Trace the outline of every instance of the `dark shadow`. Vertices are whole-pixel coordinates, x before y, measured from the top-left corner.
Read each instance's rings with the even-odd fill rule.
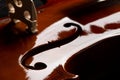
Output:
[[[101,18],[109,15],[114,13],[118,11],[119,10],[114,11],[116,10],[112,9],[109,11],[108,10],[105,14],[102,12],[106,11],[106,9],[110,8],[112,5],[112,7],[118,5],[120,5],[120,0],[107,0],[99,3],[97,2],[90,3],[87,5],[83,5],[79,4],[81,5],[72,6],[66,9],[66,7],[63,11],[62,9],[63,13],[64,13],[70,18],[79,22],[83,24],[85,24],[90,22]],[[97,15],[94,13],[99,13]],[[93,13],[94,15],[95,16],[92,15]]]
[[[113,37],[109,37],[111,38],[104,39],[90,46],[89,46],[82,50],[78,52],[74,55],[68,59],[65,65],[65,69],[69,72],[76,74],[78,74],[80,79],[81,80],[103,80],[114,79],[112,80],[116,79],[119,80],[120,78],[119,79],[120,68],[119,64],[120,58],[120,54],[118,53],[120,53],[119,49],[120,45],[120,36],[115,36]],[[120,23],[109,23],[104,26],[104,28],[98,27],[100,26],[92,25],[90,26],[91,30],[91,32],[97,34],[101,34],[108,30],[112,30],[119,29],[120,27]]]
[[[15,42],[21,38],[24,38],[35,34],[31,34],[24,30],[23,31],[19,29],[17,29],[15,23],[13,22],[9,22],[9,23],[5,25],[1,30],[0,28],[0,41],[2,41],[4,43],[10,43]]]
[[[48,77],[43,80],[56,80],[54,79],[59,80],[72,80],[73,76],[74,77],[76,76],[73,74],[71,74],[65,71],[62,65],[58,65],[60,66],[56,67],[50,75],[48,75]]]
[[[65,69],[69,72],[76,74],[78,74],[80,78],[80,80],[107,80],[109,79],[118,80],[120,79],[119,74],[120,76],[120,53],[119,55],[120,51],[119,49],[120,47],[120,36],[116,36],[114,37],[108,38],[100,41],[91,46],[88,47],[80,51],[68,59],[65,65]]]
[[[11,22],[9,23],[3,27],[0,31],[0,37],[1,41],[8,42],[8,43],[12,41],[14,41],[18,38],[17,37],[13,31],[12,28],[15,24]]]
[[[26,74],[23,69],[24,68],[20,67],[19,62],[18,63],[20,55],[24,54],[25,52],[33,47],[35,43],[36,37],[36,35],[28,35],[23,33],[19,34],[18,33],[17,35],[15,30],[17,30],[13,28],[14,24],[15,23],[10,23],[8,24],[1,29],[0,30],[0,58],[1,56],[0,61],[0,67],[1,71],[0,69],[1,73],[0,78],[3,80],[27,80],[26,75]]]

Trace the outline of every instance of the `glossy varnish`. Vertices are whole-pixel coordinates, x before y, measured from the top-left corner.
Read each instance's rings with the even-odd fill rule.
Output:
[[[19,64],[18,61],[21,54],[23,54],[34,46],[37,39],[37,37],[36,36],[47,27],[58,20],[66,16],[69,16],[70,18],[75,20],[85,25],[86,24],[96,20],[101,19],[101,18],[117,12],[120,11],[120,4],[119,0],[115,0],[119,2],[108,6],[100,7],[93,7],[95,8],[99,8],[97,9],[90,8],[93,11],[89,11],[89,8],[86,8],[88,7],[83,8],[84,4],[85,6],[89,1],[88,2],[84,0],[65,0],[63,1],[55,2],[51,3],[51,6],[49,2],[49,6],[45,7],[41,13],[39,13],[40,10],[38,9],[38,27],[39,31],[38,34],[30,35],[17,35],[10,30],[11,29],[8,25],[6,28],[6,26],[9,22],[9,20],[7,20],[1,23],[0,21],[0,73],[0,79],[3,80],[29,80],[26,78],[26,74],[23,69]],[[84,80],[85,76],[86,76],[85,72],[86,72],[89,79],[90,80],[96,77],[95,71],[95,69],[93,74],[89,75],[91,71],[87,72],[87,70],[79,72],[80,71],[75,71],[74,68],[77,69],[76,66],[72,66],[71,68],[71,62],[69,63],[70,60],[71,61],[76,63],[73,64],[77,64],[77,60],[73,60],[75,59],[79,59],[74,57],[76,57],[76,55],[72,57],[68,60],[68,61],[66,64],[66,70],[73,73],[78,74],[81,76],[81,73],[84,72],[83,77],[82,79]],[[105,26],[104,25],[104,29],[102,28],[96,28],[100,26],[92,25],[91,30],[95,33],[99,34],[104,32],[108,29],[119,28],[120,26],[120,24],[112,23]],[[92,53],[90,48],[86,52],[82,52],[88,54]],[[110,54],[107,51],[105,56],[103,56],[105,61],[107,57],[106,56]],[[94,58],[96,57],[88,57],[89,55],[87,57],[91,60],[93,60],[90,58]],[[88,67],[87,61],[86,65],[87,65],[87,69],[92,69]],[[73,77],[73,75],[68,76],[67,74],[68,78]],[[113,58],[111,55],[112,54],[111,52],[110,57],[108,58]],[[96,63],[100,62],[97,58],[97,60]],[[116,38],[113,38],[114,41],[116,41]],[[103,54],[99,54],[100,56],[105,55]],[[113,44],[111,45],[117,45],[117,43]],[[117,51],[116,53],[114,59],[117,55]],[[106,63],[100,64],[97,65],[102,65]],[[94,47],[93,47],[92,51],[94,51]],[[96,50],[100,51],[99,50],[98,47]],[[117,39],[118,38],[117,40],[119,40],[118,35]],[[98,70],[100,68],[96,67],[98,68],[96,71]],[[90,56],[94,55],[92,54],[90,55]],[[115,64],[111,64],[109,65],[113,65]],[[85,67],[83,70],[86,69]],[[80,12],[83,11],[83,13]],[[104,43],[103,41],[102,45]],[[81,60],[83,58],[82,56]],[[84,66],[85,65],[81,66],[84,67]],[[110,60],[112,59],[107,59]],[[69,65],[69,64],[70,64],[70,68]],[[116,63],[115,65],[117,66]],[[102,6],[101,4],[100,6]],[[3,18],[2,20],[4,20]],[[110,49],[112,49],[111,47]],[[104,67],[103,65],[102,67]],[[114,68],[116,68],[115,66]],[[99,74],[101,73],[97,73]],[[96,75],[98,76],[100,75]],[[101,74],[100,76],[102,76]],[[22,24],[21,25],[22,27]],[[111,27],[112,26],[114,27]],[[69,37],[69,34],[68,35]],[[97,51],[96,52],[97,54]],[[50,77],[49,78],[50,80]],[[64,77],[63,78],[64,80]]]

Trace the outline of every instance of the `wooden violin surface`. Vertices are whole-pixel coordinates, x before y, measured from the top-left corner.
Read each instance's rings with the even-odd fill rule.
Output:
[[[120,54],[118,53],[120,53],[119,49],[120,45],[119,40],[120,40],[120,36],[114,36],[116,37],[112,37],[102,40],[91,46],[87,47],[84,49],[78,52],[74,55],[68,59],[65,65],[65,69],[69,72],[71,72],[71,73],[79,75],[80,80],[97,80],[101,79],[99,80],[112,79],[120,79],[119,76],[120,69],[119,68]]]
[[[42,8],[37,8],[38,22],[38,34],[30,35],[17,35],[13,33],[14,29],[13,32],[9,30],[9,26],[5,27],[9,22],[9,18],[0,19],[0,69],[1,73],[0,74],[0,79],[3,80],[63,80],[70,80],[77,75],[82,76],[82,78],[77,80],[84,80],[86,75],[88,79],[89,80],[90,80],[94,78],[94,77],[101,76],[105,73],[106,75],[108,68],[106,71],[103,64],[106,64],[105,67],[109,67],[111,69],[113,68],[108,66],[114,65],[118,67],[118,65],[116,64],[111,64],[114,62],[116,62],[119,60],[114,60],[115,58],[118,59],[119,55],[116,51],[120,52],[117,48],[118,46],[119,48],[119,43],[116,42],[120,40],[118,34],[117,37],[111,38],[100,43],[101,44],[96,44],[95,47],[87,48],[83,49],[83,52],[80,52],[79,49],[83,40],[86,46],[87,45],[84,41],[84,37],[86,37],[85,39],[88,43],[93,41],[96,40],[97,42],[103,38],[97,40],[97,38],[102,37],[100,36],[96,36],[87,40],[87,36],[92,33],[96,35],[98,35],[102,34],[102,36],[106,35],[110,31],[115,34],[119,33],[119,30],[116,30],[120,28],[120,16],[119,18],[120,12],[120,1],[118,0],[111,1],[107,0],[105,3],[101,2],[100,4],[96,3],[96,0],[91,0],[87,1],[83,0],[53,0],[48,0],[48,3],[41,9]],[[60,20],[66,16],[75,21],[81,24],[82,24],[84,32],[82,33],[83,37],[82,42],[78,39],[73,42],[72,47],[67,46],[67,48],[60,50],[65,54],[61,54],[67,57],[67,53],[64,53],[65,51],[63,50],[66,50],[66,52],[76,52],[71,55],[70,59],[69,57],[66,61],[62,61],[66,62],[65,65],[60,64],[56,67],[55,65],[60,62],[64,58],[62,58],[60,53],[54,52],[56,49],[52,51],[48,52],[53,57],[46,55],[48,54],[44,54],[45,52],[38,56],[39,58],[43,58],[42,57],[46,59],[46,61],[51,61],[48,65],[49,67],[49,65],[53,67],[53,72],[50,72],[50,70],[37,71],[24,69],[24,66],[21,67],[21,64],[19,63],[21,55],[24,55],[26,52],[39,45],[40,41],[53,41],[48,37],[52,37],[51,34],[54,35],[54,28],[52,32],[50,33],[46,33],[50,35],[45,35],[42,39],[39,35],[54,23]],[[74,29],[69,30],[71,31],[64,32],[64,31],[60,33],[58,40],[63,39],[70,36],[71,35],[75,33]],[[37,60],[37,56],[34,57],[29,60],[28,59],[28,63],[32,62],[34,60],[35,62],[35,60],[39,61],[39,59]],[[52,60],[57,61],[57,58],[61,58],[56,63],[52,63],[52,61]],[[101,75],[99,75],[100,70],[98,69],[104,69],[103,70],[103,74],[101,70]],[[48,74],[44,78],[40,78],[45,75],[43,74]],[[108,49],[112,49],[110,51],[111,51],[110,56],[109,53]],[[98,45],[102,45],[101,49],[100,50]],[[89,56],[81,57],[80,55],[84,56],[84,54]],[[110,64],[108,60],[112,61],[113,60],[114,61]],[[19,26],[23,26],[22,22],[21,24],[20,22]],[[94,71],[91,75],[91,73],[90,69]],[[102,49],[105,45],[108,45],[104,47],[107,49]],[[114,48],[109,47],[111,46],[112,44]],[[99,68],[99,66],[101,66],[104,68]],[[94,63],[92,63],[96,60],[98,60]],[[110,57],[106,57],[108,54],[109,56]],[[104,60],[100,61],[98,61],[102,59]],[[111,72],[114,71],[115,70],[111,70]],[[114,51],[116,52],[115,53],[115,55],[114,55]],[[88,31],[88,27],[90,28]],[[77,43],[77,41],[79,42],[81,43]],[[110,45],[109,43],[105,42],[110,42]],[[115,50],[112,51],[113,48]],[[58,54],[58,56],[54,55]],[[113,58],[112,60],[109,58]],[[82,61],[84,62],[86,63],[82,63]],[[81,67],[83,68],[79,68],[79,66]],[[83,69],[82,71],[79,69]],[[97,80],[97,78],[94,79]],[[79,48],[74,48],[77,47]],[[103,57],[105,58],[100,58]],[[76,64],[79,63],[81,64]]]

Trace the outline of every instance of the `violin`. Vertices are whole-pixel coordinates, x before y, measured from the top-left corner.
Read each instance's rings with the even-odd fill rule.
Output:
[[[38,28],[38,33],[30,35],[22,34],[18,34],[18,32],[24,32],[25,29],[21,28],[25,24],[21,23],[16,24],[17,29],[10,30],[9,26],[13,26],[13,24],[7,24],[10,22],[8,18],[1,19],[0,23],[0,33],[1,37],[0,41],[1,61],[0,59],[1,68],[0,66],[2,76],[0,78],[4,80],[37,80],[88,80],[95,79],[93,80],[102,79],[119,79],[117,72],[119,72],[119,47],[120,23],[120,0],[109,0],[101,1],[96,0],[82,1],[78,0],[70,1],[66,0],[53,2],[49,0],[42,8],[37,8],[38,23],[37,30]],[[18,74],[14,77],[13,74]]]

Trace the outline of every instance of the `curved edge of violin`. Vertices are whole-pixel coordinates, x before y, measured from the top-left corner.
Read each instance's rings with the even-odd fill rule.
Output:
[[[42,62],[38,62],[33,65],[35,66],[31,66],[27,64],[26,63],[27,60],[35,55],[36,55],[41,52],[51,49],[57,47],[59,47],[68,43],[74,40],[79,36],[82,31],[82,29],[80,25],[76,23],[65,23],[63,26],[67,28],[68,27],[75,26],[77,28],[75,33],[72,35],[66,38],[52,42],[48,42],[47,44],[40,45],[30,50],[24,55],[22,57],[20,61],[21,65],[27,69],[37,70],[41,70],[46,68],[48,66],[46,64]]]

